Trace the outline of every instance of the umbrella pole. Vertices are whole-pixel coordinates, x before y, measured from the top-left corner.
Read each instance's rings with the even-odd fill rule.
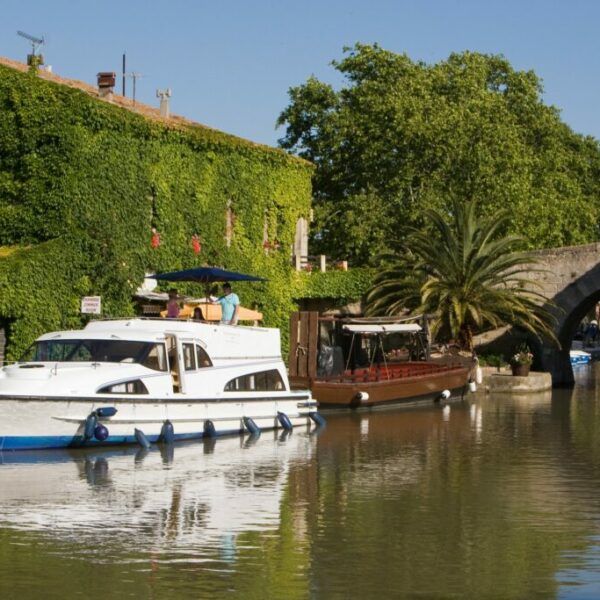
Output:
[[[208,309],[209,311],[210,297],[210,283],[206,282],[205,293],[205,321],[209,322],[208,316],[209,314]]]

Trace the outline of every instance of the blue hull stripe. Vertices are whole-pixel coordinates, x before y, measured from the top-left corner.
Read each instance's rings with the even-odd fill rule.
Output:
[[[49,449],[54,448],[79,448],[100,447],[110,445],[135,444],[138,443],[134,435],[126,436],[110,436],[105,440],[101,442],[94,439],[85,441],[83,436],[34,436],[30,437],[20,436],[10,436],[0,437],[0,451],[15,450]],[[175,434],[175,440],[185,440],[200,439],[204,437],[203,432],[192,432],[190,433]],[[243,433],[244,429],[235,429],[217,432],[217,436],[233,435]],[[151,442],[159,442],[160,435],[146,435],[147,439]]]

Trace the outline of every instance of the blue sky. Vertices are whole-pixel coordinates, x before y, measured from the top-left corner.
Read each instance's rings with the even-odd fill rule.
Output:
[[[563,118],[575,131],[600,138],[600,0],[507,0],[487,1],[329,0],[276,1],[262,0],[161,0],[102,0],[2,0],[0,7],[0,56],[24,61],[30,45],[16,34],[17,29],[45,37],[44,55],[56,74],[94,83],[97,71],[121,71],[121,55],[126,51],[128,70],[144,74],[137,84],[137,99],[158,107],[155,89],[170,87],[173,91],[171,110],[179,115],[258,142],[274,145],[283,132],[274,130],[277,116],[288,103],[287,88],[303,82],[312,74],[337,86],[341,82],[329,62],[342,57],[342,48],[358,42],[377,43],[388,50],[407,53],[412,59],[436,62],[445,59],[451,52],[468,50],[505,55],[516,69],[533,70],[544,80],[545,101],[560,108]]]

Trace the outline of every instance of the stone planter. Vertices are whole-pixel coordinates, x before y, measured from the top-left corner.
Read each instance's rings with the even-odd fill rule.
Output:
[[[511,365],[512,375],[514,376],[527,377],[529,374],[531,365],[527,364],[515,364]]]

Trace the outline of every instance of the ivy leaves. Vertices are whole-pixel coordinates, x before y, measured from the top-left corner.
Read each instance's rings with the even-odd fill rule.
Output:
[[[12,321],[8,353],[13,360],[43,331],[80,325],[79,298],[83,295],[102,295],[104,317],[133,314],[132,296],[147,271],[186,268],[209,262],[229,269],[260,273],[268,283],[238,287],[243,303],[263,309],[266,325],[280,326],[285,339],[289,312],[294,308],[292,291],[295,274],[291,269],[289,250],[293,243],[297,218],[310,214],[310,182],[312,166],[277,149],[263,147],[201,126],[165,125],[97,99],[80,91],[0,66],[0,247],[11,246],[0,254],[0,316]],[[269,238],[278,241],[281,248],[266,255],[262,244],[266,218]],[[227,207],[235,214],[230,246],[225,242]],[[190,241],[194,233],[202,237],[202,254],[193,253]],[[152,226],[161,233],[161,246],[152,249],[150,242]],[[190,294],[202,292],[190,287]]]

